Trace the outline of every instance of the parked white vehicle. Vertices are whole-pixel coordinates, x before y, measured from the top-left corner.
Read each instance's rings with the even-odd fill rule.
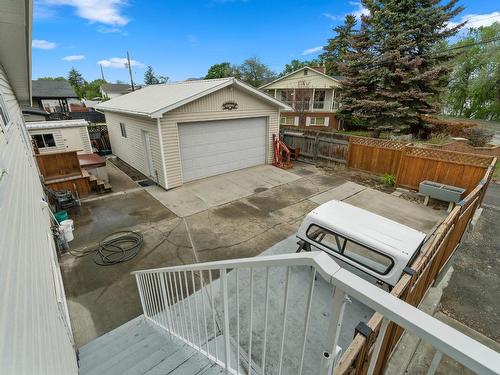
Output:
[[[418,254],[425,240],[426,234],[381,216],[346,203],[334,200],[321,205],[308,214],[299,228],[297,236],[300,240],[298,252],[303,250],[310,251],[314,248],[324,251],[338,260],[341,266],[348,265],[392,287],[398,282],[406,267],[410,265]]]

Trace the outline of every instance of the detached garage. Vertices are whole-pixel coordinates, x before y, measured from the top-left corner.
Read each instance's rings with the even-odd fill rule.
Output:
[[[179,186],[186,182],[249,167],[272,162],[272,135],[278,133],[280,109],[290,110],[289,106],[234,78],[193,81],[148,86],[139,90],[99,104],[96,108],[105,113],[112,148],[115,155],[167,189]]]

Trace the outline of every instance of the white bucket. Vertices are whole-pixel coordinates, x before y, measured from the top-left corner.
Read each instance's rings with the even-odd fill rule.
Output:
[[[74,229],[73,220],[69,219],[67,220],[65,220],[60,223],[60,227],[61,231],[64,235],[67,242],[69,242],[73,240],[74,238],[73,231]]]

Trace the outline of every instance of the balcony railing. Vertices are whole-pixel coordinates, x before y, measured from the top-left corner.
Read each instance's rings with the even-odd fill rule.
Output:
[[[134,272],[145,317],[159,328],[180,339],[225,369],[227,374],[315,373],[330,375],[335,371],[341,330],[347,303],[351,298],[381,314],[384,318],[368,366],[368,375],[374,373],[388,324],[392,321],[436,348],[436,354],[428,373],[433,374],[442,355],[446,355],[479,374],[500,374],[500,354],[387,292],[342,268],[329,256],[321,252],[265,256],[147,270]],[[329,306],[328,323],[320,330],[327,333],[324,340],[319,339],[317,329],[312,340],[308,336],[311,326],[311,318],[316,312],[312,296],[322,295],[322,305]],[[307,279],[304,293],[296,293],[298,285],[295,277],[299,272]],[[270,297],[270,285],[280,285],[281,297]],[[316,279],[321,280],[330,290],[326,293],[318,289]],[[291,306],[302,306],[299,316],[290,314]],[[218,275],[221,280],[213,281]],[[248,303],[243,309],[242,302]]]

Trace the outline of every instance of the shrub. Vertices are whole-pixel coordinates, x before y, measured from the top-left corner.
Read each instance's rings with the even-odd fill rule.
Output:
[[[447,134],[441,133],[435,133],[437,134],[432,134],[431,138],[426,141],[426,143],[431,144],[439,145],[444,144],[450,142],[450,138]]]
[[[453,137],[461,137],[465,136],[465,131],[470,128],[477,126],[477,124],[469,121],[463,120],[449,119],[439,118],[431,116],[422,116],[422,120],[427,124],[430,130],[434,133],[442,133],[447,134]]]
[[[492,139],[494,135],[493,131],[489,129],[481,127],[476,127],[472,128],[466,129],[464,131],[466,136],[469,140],[471,145],[475,147],[482,147],[487,145]]]
[[[395,176],[387,173],[386,173],[381,177],[382,183],[386,186],[391,187],[395,185],[396,180]]]

